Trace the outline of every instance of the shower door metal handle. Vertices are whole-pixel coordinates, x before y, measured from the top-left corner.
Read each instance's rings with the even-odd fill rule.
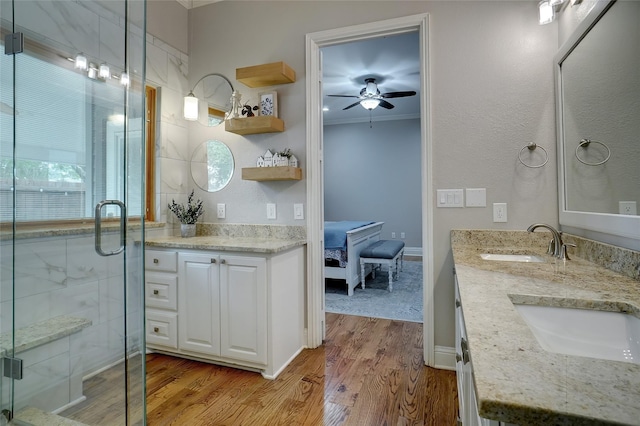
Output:
[[[125,204],[118,200],[103,200],[96,205],[95,210],[95,249],[98,254],[102,256],[110,256],[118,254],[124,251],[125,243],[126,210]],[[102,232],[101,231],[101,214],[102,208],[106,205],[116,205],[120,207],[120,247],[114,251],[106,252],[102,250],[101,243]]]

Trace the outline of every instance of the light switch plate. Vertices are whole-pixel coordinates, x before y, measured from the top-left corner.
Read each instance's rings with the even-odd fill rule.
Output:
[[[304,211],[303,204],[294,204],[294,220],[303,220],[304,218]]]
[[[464,208],[464,200],[463,189],[437,189],[437,207],[458,208]]]

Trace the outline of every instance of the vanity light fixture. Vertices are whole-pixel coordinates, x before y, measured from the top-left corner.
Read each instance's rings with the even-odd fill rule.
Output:
[[[88,66],[87,76],[91,79],[95,79],[94,80],[98,78],[98,69],[96,65],[92,63],[91,62]]]
[[[550,2],[551,0],[543,0],[538,4],[539,10],[539,21],[540,25],[548,24],[554,21],[554,8]]]
[[[123,86],[128,87],[130,83],[130,81],[128,73],[124,72],[120,75],[120,84]]]
[[[360,105],[366,109],[370,111],[374,109],[379,105],[380,101],[379,99],[368,98],[360,101]]]
[[[99,74],[100,78],[105,79],[107,79],[111,77],[110,70],[109,66],[105,63],[104,63],[100,65],[99,70]]]
[[[199,101],[193,92],[199,83],[205,78],[209,76],[218,76],[224,79],[230,85],[232,92],[232,96],[231,98],[233,107],[232,110],[234,117],[238,117],[238,111],[240,94],[236,92],[231,83],[224,75],[217,73],[211,73],[203,76],[197,81],[184,99],[183,104],[183,116],[185,120],[192,121],[197,121],[199,117]],[[227,119],[230,115],[228,112],[224,119]]]
[[[87,70],[88,62],[86,56],[85,56],[81,53],[77,55],[76,54],[74,67],[77,69]]]

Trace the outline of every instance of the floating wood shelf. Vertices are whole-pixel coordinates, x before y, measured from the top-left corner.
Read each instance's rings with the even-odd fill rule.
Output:
[[[242,168],[242,180],[266,181],[287,180],[302,180],[302,172],[301,168],[288,166],[280,166],[278,167],[262,167]]]
[[[242,135],[265,133],[282,132],[284,131],[284,121],[274,116],[254,116],[256,117],[235,118],[225,121],[225,129],[226,131]]]
[[[276,62],[274,63],[266,64],[240,68],[236,68],[236,80],[251,88],[262,87],[283,84],[292,83],[296,81],[296,72],[284,62]]]

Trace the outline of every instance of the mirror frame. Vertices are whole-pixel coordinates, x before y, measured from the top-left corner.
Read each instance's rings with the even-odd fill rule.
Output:
[[[556,111],[556,120],[558,167],[559,219],[560,225],[622,237],[635,240],[640,240],[640,216],[632,216],[615,214],[575,211],[567,210],[565,192],[565,164],[563,114],[562,85],[561,64],[615,2],[617,0],[601,0],[596,3],[592,9],[559,50],[554,59]]]

